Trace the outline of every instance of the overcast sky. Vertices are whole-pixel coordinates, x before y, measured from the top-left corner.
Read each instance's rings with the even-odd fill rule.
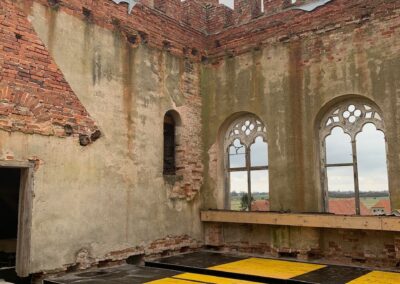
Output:
[[[357,135],[356,140],[360,191],[388,191],[388,185],[385,140],[383,132],[377,130],[373,124],[370,123],[365,125],[362,132]],[[352,153],[350,136],[344,133],[340,126],[333,129],[331,136],[327,137],[326,141],[327,153],[327,164],[344,163],[352,163]],[[354,190],[354,186],[353,171],[352,167],[342,167],[338,168],[328,168],[328,181],[330,189],[339,191]]]
[[[374,191],[388,191],[388,182],[386,156],[386,146],[383,132],[377,130],[373,124],[370,123],[365,125],[362,132],[357,135],[356,140],[359,177],[359,186],[361,192]],[[340,127],[336,127],[332,131],[331,135],[327,137],[326,141],[327,153],[327,164],[348,163],[352,163],[352,149],[350,136],[344,133]],[[354,191],[354,175],[352,166],[344,167],[329,167],[327,170],[329,190],[336,191]],[[260,137],[252,147],[251,156],[252,165],[257,166],[268,165],[267,145]],[[268,171],[256,171],[251,175],[253,192],[269,192],[268,177]],[[247,172],[231,172],[231,191],[242,192],[247,192]],[[239,150],[238,155],[231,155],[230,157],[232,168],[245,166],[245,162],[244,147]],[[235,152],[232,146],[231,154]],[[241,146],[239,141],[236,146]]]
[[[250,154],[251,166],[268,166],[268,146],[261,137],[257,137],[254,144],[252,144]],[[252,192],[269,192],[269,181],[268,170],[258,170],[256,171],[252,171],[251,176]],[[247,192],[247,171],[241,172],[232,172],[230,176],[231,178],[231,191],[242,192]],[[244,147],[242,147],[238,150],[238,154],[234,155],[235,151],[233,146],[230,149],[230,164],[231,168],[244,167],[246,166],[244,151]],[[238,138],[233,144],[237,147],[241,146]]]
[[[234,1],[235,0],[219,0],[219,3],[224,4],[229,7],[233,8],[234,4],[233,5]]]

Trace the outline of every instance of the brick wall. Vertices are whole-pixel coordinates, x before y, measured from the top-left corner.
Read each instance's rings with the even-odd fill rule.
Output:
[[[131,257],[139,262],[145,259],[156,259],[161,257],[172,256],[181,253],[185,253],[198,250],[201,246],[203,244],[187,235],[174,236],[170,235],[162,239],[155,240],[146,244],[121,250],[112,251],[101,257],[94,257],[91,248],[81,248],[76,254],[76,258],[74,263],[65,264],[63,268],[56,269],[51,271],[46,271],[46,273],[38,273],[33,276],[39,280],[42,278],[48,278],[47,274],[53,274],[65,271],[71,272],[74,271],[87,269],[93,267],[103,267],[109,265],[123,263],[127,263],[124,261]]]
[[[199,60],[203,54],[215,55],[227,50],[233,50],[237,53],[264,42],[274,40],[283,41],[296,36],[317,30],[323,30],[334,25],[336,29],[393,14],[400,6],[397,1],[379,0],[353,1],[335,0],[311,12],[292,10],[292,6],[297,6],[313,1],[309,0],[300,0],[293,4],[287,0],[264,0],[264,12],[261,12],[261,0],[235,0],[235,9],[231,9],[222,4],[218,4],[218,0],[187,0],[182,2],[178,0],[142,0],[134,9],[131,15],[127,15],[127,5],[118,5],[109,0],[95,1],[64,1],[60,0],[53,4],[54,8],[59,9],[81,18],[90,17],[91,21],[102,27],[121,30],[128,36],[133,36],[139,42],[145,42],[151,46],[159,48],[166,48],[165,42],[169,42],[168,47],[171,53],[186,56],[194,56],[185,52],[194,48],[199,51],[194,57]],[[35,0],[45,5],[52,5],[53,1]],[[215,41],[220,42],[216,47]]]
[[[184,72],[180,87],[188,102],[175,108],[182,115],[183,126],[178,133],[180,137],[177,149],[177,177],[171,181],[169,198],[192,200],[200,190],[203,176],[201,153],[203,147],[199,141],[202,123],[199,119],[202,110],[197,66],[193,62],[202,60],[202,56],[220,57],[227,54],[236,55],[269,43],[283,43],[311,35],[316,36],[336,30],[346,33],[348,28],[353,29],[370,21],[378,20],[382,22],[381,33],[389,38],[397,26],[385,26],[385,19],[399,16],[400,2],[387,0],[336,0],[310,13],[288,9],[288,2],[264,0],[265,14],[261,13],[259,1],[237,0],[233,11],[214,0],[187,0],[183,2],[177,0],[141,1],[129,16],[126,5],[118,5],[109,0],[62,0],[58,1],[36,0],[35,2],[69,14],[107,29],[122,32],[131,43],[147,45],[152,48],[167,50],[182,58]],[[95,140],[98,135],[96,124],[72,90],[46,48],[36,35],[27,17],[32,1],[17,2],[9,0],[1,0],[0,5],[0,98],[0,129],[57,136],[80,135],[82,144]],[[277,246],[273,241],[253,239],[254,235],[262,238],[269,234],[261,229],[244,226],[239,228],[228,228],[214,227],[206,238],[211,244],[243,252],[287,253],[310,254],[318,252],[327,257],[359,261],[386,260],[392,266],[399,258],[398,235],[384,233],[348,232],[323,233],[325,240],[321,247],[288,245]],[[157,254],[169,249],[177,250],[193,242],[186,236],[174,238],[170,237],[153,242],[145,248],[151,254]],[[300,64],[311,64],[322,47],[316,46],[309,50],[311,59]],[[376,241],[385,239],[374,251],[366,244],[371,240]],[[237,232],[238,239],[225,240],[231,230]],[[245,235],[250,228],[254,231],[253,237]],[[374,41],[371,37],[360,42]],[[220,234],[225,231],[225,237]]]
[[[207,33],[207,15],[206,11],[207,7],[201,2],[193,0],[188,0],[180,3],[182,3],[182,22],[186,25],[188,25],[203,33]]]
[[[316,34],[320,35],[335,30],[343,30],[344,34],[349,29],[353,29],[371,21],[389,19],[398,15],[400,7],[400,2],[396,1],[378,0],[361,0],[355,1],[335,0],[311,12],[306,12],[298,10],[284,9],[277,13],[263,16],[244,24],[235,23],[235,25],[227,29],[216,28],[218,31],[208,38],[208,55],[217,57],[225,54],[227,50],[235,54],[240,54],[264,44],[280,43],[305,37]],[[219,46],[215,46],[214,42],[220,42]],[[386,32],[390,32],[390,27],[388,27]],[[266,6],[266,12],[270,9]]]
[[[61,136],[78,135],[86,138],[89,144],[92,133],[95,140],[99,134],[95,123],[72,90],[46,48],[34,31],[23,10],[19,9],[14,2],[9,0],[0,2],[0,101],[0,128],[7,131],[20,131],[24,133]]]
[[[292,257],[302,260],[309,260],[322,259],[330,263],[341,264],[359,265],[373,267],[396,268],[399,262],[400,237],[398,233],[394,232],[389,232],[354,230],[321,229],[305,228],[301,229],[276,226],[260,225],[248,225],[207,223],[205,229],[205,245],[220,251],[234,252],[239,253],[273,257]]]
[[[83,146],[98,139],[101,134],[95,122],[74,93],[45,46],[36,34],[27,18],[34,1],[15,1],[7,0],[0,3],[0,72],[0,128],[9,131],[17,131],[47,135],[54,135],[62,137],[72,135],[79,136],[79,141]],[[178,0],[170,1],[144,1],[135,8],[132,15],[128,15],[126,5],[118,5],[108,0],[96,1],[56,1],[38,0],[37,2],[56,11],[62,11],[98,25],[105,28],[117,31],[125,35],[129,41],[135,44],[141,43],[160,49],[167,50],[173,54],[189,58],[193,61],[199,61],[204,50],[204,37],[198,30],[206,30],[202,1],[189,0],[182,3]],[[185,20],[180,9],[185,6]],[[166,15],[175,16],[175,20]],[[148,7],[154,5],[156,9]]]
[[[311,12],[292,10],[291,7],[301,5],[310,1],[298,1],[294,4],[286,0],[264,0],[264,12],[261,12],[261,1],[255,0],[243,0],[235,1],[235,9],[231,9],[222,4],[218,4],[218,0],[187,0],[182,2],[177,0],[169,0],[141,1],[133,10],[131,15],[128,14],[126,5],[118,5],[109,0],[95,1],[56,1],[57,5],[45,0],[35,0],[45,5],[49,5],[83,19],[88,18],[97,25],[122,32],[133,41],[145,43],[152,47],[167,49],[173,54],[199,60],[204,56],[215,56],[224,55],[228,49],[232,53],[237,54],[271,41],[284,41],[319,30],[330,29],[337,29],[382,17],[387,17],[400,7],[399,3],[395,1],[379,0],[355,1],[335,0]],[[196,52],[192,53],[193,48]]]
[[[198,117],[201,117],[201,100],[199,86],[200,84],[198,75],[199,73],[199,66],[189,60],[185,60],[182,67],[183,71],[183,75],[181,81],[181,91],[188,99],[185,105],[177,107],[176,110],[179,113],[182,124],[176,128],[176,176],[165,176],[165,180],[168,186],[168,197],[171,199],[178,199],[193,200],[200,191],[201,186],[203,182],[203,165],[201,155],[203,147],[201,141],[201,122]]]
[[[77,17],[81,19],[87,20],[101,27],[124,33],[133,43],[142,43],[146,44],[150,47],[161,49],[166,49],[171,53],[180,56],[185,56],[196,60],[201,58],[200,51],[204,50],[205,45],[205,37],[200,31],[204,28],[203,15],[197,12],[201,10],[195,0],[189,0],[182,3],[177,0],[157,1],[142,1],[136,5],[131,14],[128,14],[127,6],[122,4],[118,5],[110,0],[93,1],[89,0],[82,1],[76,0],[60,0],[54,5],[52,1],[42,0],[36,0],[34,1]],[[182,18],[184,14],[182,11],[182,6],[189,7],[188,13],[184,22]],[[193,49],[199,50],[195,55],[186,52]]]

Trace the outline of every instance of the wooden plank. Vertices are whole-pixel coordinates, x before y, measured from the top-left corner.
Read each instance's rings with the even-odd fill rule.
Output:
[[[384,218],[383,216],[382,221],[382,230],[387,231],[399,231],[400,225],[400,217],[388,217]]]
[[[28,168],[21,168],[21,182],[20,189],[19,206],[18,229],[17,243],[16,266],[16,271],[19,277],[25,277],[29,276],[30,272],[31,235],[32,215],[33,191],[33,182],[34,170],[33,166]]]
[[[18,276],[25,277],[30,274],[30,260],[31,238],[32,209],[33,195],[33,180],[35,163],[31,161],[1,160],[0,161],[0,167],[7,168],[17,168],[21,169],[21,176],[19,194],[19,203],[18,226],[16,261],[16,271]]]
[[[274,213],[270,212],[249,212],[227,211],[217,211],[210,210],[201,212],[201,221],[206,222],[236,223],[241,224],[251,224],[274,225],[305,227],[327,228],[350,229],[374,230],[393,231],[400,231],[400,218],[396,217],[361,216],[347,216],[333,215],[311,214]]]

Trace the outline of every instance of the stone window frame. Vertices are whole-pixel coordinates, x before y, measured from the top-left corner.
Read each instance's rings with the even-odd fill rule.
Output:
[[[224,161],[225,183],[225,208],[230,210],[230,172],[245,171],[247,172],[248,196],[248,204],[251,205],[251,172],[257,170],[269,170],[269,159],[266,166],[251,166],[250,161],[251,151],[251,147],[255,142],[256,138],[261,137],[268,147],[267,133],[267,129],[264,123],[256,115],[248,113],[242,115],[231,123],[228,128],[225,135],[223,147],[224,147]],[[245,167],[235,168],[230,168],[229,155],[229,149],[237,138],[238,138],[245,147],[245,159],[246,163]],[[252,129],[249,128],[253,123],[256,127]],[[251,206],[249,206],[248,211],[251,211]],[[247,121],[251,122],[247,125],[246,125]]]
[[[328,110],[321,120],[319,131],[320,151],[320,160],[321,180],[323,192],[323,203],[325,212],[329,212],[329,205],[327,168],[332,167],[353,167],[353,172],[356,215],[360,215],[360,195],[358,171],[358,164],[357,153],[356,138],[366,124],[370,123],[374,124],[377,130],[384,132],[385,142],[386,160],[388,164],[388,151],[385,127],[382,114],[375,104],[361,99],[349,99],[337,104],[336,104]],[[340,127],[344,132],[344,133],[349,135],[351,139],[352,155],[352,163],[327,164],[326,145],[326,139],[335,127]]]

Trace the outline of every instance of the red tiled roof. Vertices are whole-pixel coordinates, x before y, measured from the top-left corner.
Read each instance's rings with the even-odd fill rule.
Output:
[[[269,211],[269,201],[267,200],[256,200],[252,202],[251,207],[251,211]]]
[[[391,209],[390,200],[388,199],[383,199],[379,200],[374,206],[371,207],[374,208],[383,208],[386,214],[387,213],[391,213]]]
[[[335,199],[330,199],[329,202],[329,212],[340,215],[355,215],[355,202],[354,198],[339,198]],[[361,215],[370,215],[370,211],[361,201],[360,205]]]

